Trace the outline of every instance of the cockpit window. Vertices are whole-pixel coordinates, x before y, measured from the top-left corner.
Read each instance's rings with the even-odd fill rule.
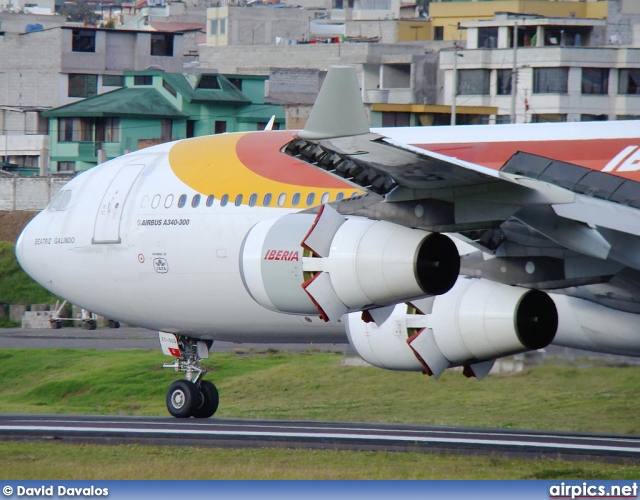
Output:
[[[52,212],[56,211],[64,193],[64,191],[59,191],[52,199],[50,202],[48,209]]]
[[[49,203],[48,210],[52,212],[57,211],[65,211],[68,207],[72,192],[71,190],[62,190],[57,193]]]
[[[60,203],[58,204],[57,211],[63,211],[67,209],[68,207],[72,192],[71,190],[65,190],[61,199]]]

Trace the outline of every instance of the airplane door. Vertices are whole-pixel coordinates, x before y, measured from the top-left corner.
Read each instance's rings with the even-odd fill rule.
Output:
[[[120,227],[123,210],[129,192],[134,182],[144,167],[144,165],[125,165],[113,179],[103,197],[96,218],[92,243],[95,244],[121,243],[120,234]]]

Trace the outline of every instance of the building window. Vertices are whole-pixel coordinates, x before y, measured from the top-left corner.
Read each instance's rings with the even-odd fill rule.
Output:
[[[565,68],[534,68],[534,84],[533,93],[539,94],[543,93],[550,94],[564,94],[568,93],[568,68],[564,67]]]
[[[124,75],[103,75],[102,78],[103,86],[122,87],[124,86]]]
[[[166,80],[163,79],[163,88],[168,91],[171,95],[175,97],[177,96],[177,92],[173,86],[169,84]]]
[[[60,161],[57,163],[58,167],[58,171],[75,171],[75,162],[71,161]]]
[[[434,26],[434,40],[439,41],[445,40],[444,39],[444,27],[440,26],[436,26],[435,28]]]
[[[580,117],[580,121],[608,121],[608,115],[604,114],[600,115],[590,114],[581,114]]]
[[[217,76],[213,75],[202,75],[198,83],[197,88],[200,89],[220,89],[220,85]]]
[[[511,119],[510,115],[496,115],[495,125],[496,124],[509,124],[511,123]]]
[[[497,95],[511,95],[512,70],[497,70]]]
[[[210,35],[214,36],[217,35],[218,35],[218,19],[215,19],[210,22]]]
[[[92,142],[92,118],[58,118],[58,142]]]
[[[85,98],[97,96],[97,75],[85,74],[68,74],[68,97],[74,97]]]
[[[382,112],[382,127],[406,127],[410,126],[410,113],[406,112]]]
[[[567,122],[567,114],[559,114],[549,113],[547,114],[532,114],[531,118],[532,123],[546,123]]]
[[[458,70],[458,91],[457,95],[489,95],[490,79],[490,74],[489,70],[479,69],[473,69],[469,70]]]
[[[478,42],[477,44],[478,48],[497,48],[498,31],[498,27],[489,27],[487,28],[478,28]]]
[[[608,95],[609,77],[609,68],[582,68],[582,75],[581,90],[582,94],[601,95]]]
[[[227,122],[225,121],[215,121],[214,129],[214,133],[217,134],[225,133],[227,128]]]
[[[92,30],[83,30],[80,29],[76,30],[72,30],[72,52],[84,52],[95,53],[95,38],[96,32]]]
[[[621,69],[619,72],[619,88],[618,93],[624,95],[636,95],[640,94],[640,69]]]
[[[119,137],[119,118],[95,118],[95,138],[96,142],[119,142],[120,138]]]
[[[228,77],[227,80],[239,90],[242,91],[243,83],[243,79],[241,78],[236,78]]]
[[[174,34],[151,33],[151,48],[150,52],[152,56],[166,56],[173,57],[174,41]]]
[[[219,24],[219,34],[221,35],[225,35],[226,33],[226,19],[220,19]]]
[[[152,85],[153,83],[153,79],[152,75],[137,75],[135,76],[134,77],[134,85],[137,86],[141,86]]]

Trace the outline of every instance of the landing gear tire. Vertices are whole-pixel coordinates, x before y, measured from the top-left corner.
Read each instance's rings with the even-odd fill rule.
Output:
[[[202,381],[199,390],[199,406],[194,410],[193,415],[194,418],[210,418],[217,410],[219,403],[219,394],[215,385],[209,381]]]
[[[200,392],[197,387],[193,382],[186,380],[178,380],[171,384],[166,395],[166,403],[169,413],[176,418],[187,418],[191,417],[201,401]]]
[[[110,320],[109,320],[108,324],[109,328],[116,329],[120,328],[120,324],[118,321]]]
[[[95,330],[97,327],[97,323],[94,321],[85,321],[83,326],[85,330]]]

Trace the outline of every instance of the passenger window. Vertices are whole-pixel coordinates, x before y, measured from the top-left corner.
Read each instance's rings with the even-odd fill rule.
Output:
[[[57,211],[63,211],[67,209],[71,196],[71,190],[65,190],[63,194],[62,198],[57,208]]]
[[[149,202],[149,196],[147,195],[145,195],[142,200],[141,203],[141,208],[146,208]]]
[[[285,193],[281,193],[278,198],[277,203],[278,206],[282,206],[285,204],[286,200],[286,195]]]
[[[235,203],[234,203],[236,207],[237,207],[241,206],[243,198],[243,196],[242,194],[238,194],[235,199]]]
[[[156,209],[159,205],[161,198],[162,197],[158,194],[157,194],[153,197],[152,201],[151,206],[153,209]]]
[[[250,207],[254,207],[256,205],[257,201],[258,195],[254,193],[254,194],[251,195],[249,201],[249,205]]]
[[[184,194],[180,196],[178,203],[178,208],[182,208],[185,206],[187,198],[187,196],[188,195]]]
[[[292,204],[293,206],[297,206],[299,204],[300,200],[300,193],[295,193],[292,198]]]
[[[329,202],[330,198],[330,194],[328,192],[324,192],[321,198],[321,204],[325,204]]]
[[[224,195],[223,195],[220,201],[220,203],[221,207],[225,207],[227,205],[229,197],[230,196],[226,194]]]
[[[174,196],[170,194],[165,198],[165,202],[164,204],[165,208],[170,208],[172,205],[174,198]]]
[[[263,206],[268,207],[266,206],[270,206],[272,199],[272,194],[268,193],[264,195],[263,202]]]
[[[214,199],[215,198],[214,195],[209,195],[207,198],[206,203],[206,207],[210,207],[213,205]]]
[[[191,205],[193,208],[197,208],[199,205],[201,199],[201,195],[200,194],[196,194],[192,199]]]
[[[344,193],[340,192],[336,195],[336,201],[342,201],[340,200],[344,199]]]
[[[315,193],[309,193],[306,200],[306,205],[309,206],[313,205],[313,204],[315,200]]]
[[[351,198],[353,198],[359,196],[359,193],[355,192],[353,192],[351,196]]]

